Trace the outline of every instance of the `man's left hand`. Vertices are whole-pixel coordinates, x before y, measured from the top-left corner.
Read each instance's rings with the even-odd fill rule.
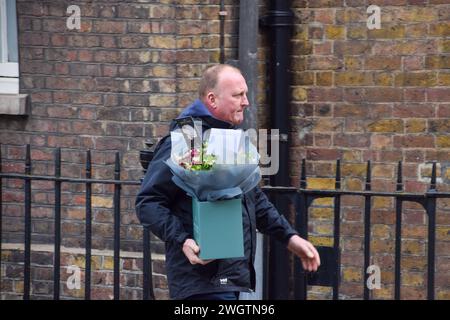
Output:
[[[302,238],[297,235],[293,235],[289,240],[287,248],[301,259],[304,270],[311,271],[316,271],[320,265],[320,258],[319,254],[314,246],[308,241]]]

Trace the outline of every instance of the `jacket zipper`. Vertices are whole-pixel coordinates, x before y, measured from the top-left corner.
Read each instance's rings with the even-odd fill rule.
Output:
[[[246,209],[246,213],[248,218],[250,229],[250,245],[251,243],[250,252],[250,272],[252,276],[252,273],[255,277],[255,279],[251,278],[250,280],[256,280],[256,277],[253,262],[253,237],[252,228],[253,226],[248,207],[247,202],[248,197],[245,194],[244,196],[244,204]],[[251,283],[251,285],[252,287],[256,286],[256,281],[255,283]],[[250,288],[251,292],[253,292],[253,289]]]

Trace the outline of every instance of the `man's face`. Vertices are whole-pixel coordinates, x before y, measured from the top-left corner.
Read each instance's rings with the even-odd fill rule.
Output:
[[[241,74],[232,69],[225,69],[220,73],[217,85],[214,90],[213,105],[214,111],[213,115],[220,120],[228,122],[238,126],[244,119],[244,110],[249,104],[247,97],[248,88],[245,80]]]

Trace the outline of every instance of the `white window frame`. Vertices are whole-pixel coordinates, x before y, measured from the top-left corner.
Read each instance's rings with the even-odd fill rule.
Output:
[[[19,62],[14,62],[8,61],[8,28],[7,19],[17,19],[16,14],[12,17],[8,17],[6,10],[6,0],[0,0],[0,22],[1,24],[0,45],[2,49],[0,59],[0,94],[19,94]],[[15,43],[19,43],[17,38],[15,39]]]

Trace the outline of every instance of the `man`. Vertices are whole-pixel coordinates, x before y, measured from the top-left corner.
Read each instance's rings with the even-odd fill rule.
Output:
[[[236,259],[222,259],[207,261],[200,259],[198,255],[201,250],[193,239],[192,220],[192,199],[172,182],[172,173],[164,161],[170,157],[171,146],[170,134],[161,140],[155,150],[154,157],[148,169],[136,201],[137,214],[142,224],[149,226],[152,232],[165,242],[166,254],[166,267],[170,296],[174,299],[196,299],[237,300],[239,292],[248,292],[255,287],[255,278],[254,263],[256,244],[256,227],[260,232],[272,235],[286,245],[288,249],[299,257],[305,270],[316,271],[320,264],[319,254],[311,243],[301,238],[284,217],[279,214],[258,186],[242,197],[245,258]],[[199,86],[199,98],[181,113],[180,118],[190,116],[197,119],[201,119],[204,131],[211,128],[233,128],[244,120],[244,109],[248,106],[246,81],[238,69],[228,65],[216,65],[207,69],[204,73]],[[171,130],[176,129],[176,123],[172,121]]]

